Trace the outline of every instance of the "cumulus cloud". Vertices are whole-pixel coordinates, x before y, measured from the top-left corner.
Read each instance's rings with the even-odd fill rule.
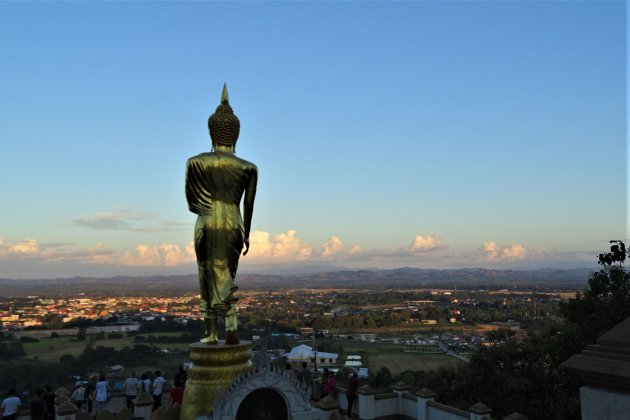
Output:
[[[485,259],[490,260],[494,260],[498,257],[499,253],[499,249],[495,242],[491,241],[487,241],[489,242],[484,242],[482,245],[482,250],[485,254]]]
[[[42,251],[39,244],[36,240],[32,239],[25,239],[27,240],[17,241],[12,244],[7,246],[4,250],[7,254],[28,255],[33,255],[41,253]]]
[[[356,245],[352,247],[348,252],[349,255],[358,255],[364,253],[364,250],[360,247]]]
[[[113,251],[99,244],[95,247],[85,250],[80,250],[68,249],[67,244],[51,243],[43,243],[34,239],[28,239],[13,241],[8,241],[5,239],[0,239],[0,259],[4,260],[25,261],[34,261],[59,262],[68,261],[81,262],[104,261],[109,262]]]
[[[416,235],[409,249],[410,253],[423,253],[433,251],[438,249],[442,247],[441,241],[432,234],[425,235],[427,236]]]
[[[157,246],[143,245],[137,245],[134,252],[125,252],[120,259],[120,264],[134,266],[161,266],[172,267],[193,262],[196,260],[193,242],[191,242],[185,246],[181,247],[175,244],[169,243],[163,243]]]
[[[159,232],[179,230],[189,227],[189,223],[156,220],[158,216],[154,213],[142,212],[138,212],[125,208],[111,212],[99,212],[90,217],[75,218],[70,221],[71,225],[87,228],[92,230],[107,231],[122,231],[145,232]]]
[[[493,241],[483,242],[481,249],[485,260],[488,261],[511,260],[522,260],[528,256],[528,251],[522,245],[515,243],[507,247],[501,248]]]
[[[322,254],[321,252],[322,257],[327,258],[333,257],[335,255],[340,253],[344,250],[344,246],[342,241],[338,238],[336,236],[332,236],[327,242],[322,245]]]
[[[427,268],[446,268],[472,266],[481,263],[496,265],[512,265],[518,261],[519,266],[572,266],[583,266],[591,263],[597,251],[576,251],[527,249],[519,243],[500,245],[493,241],[484,242],[478,250],[444,252],[448,247],[434,235],[416,235],[410,245],[391,249],[363,249],[358,246],[347,247],[339,237],[331,236],[317,251],[300,238],[296,229],[274,235],[264,231],[253,231],[250,236],[250,253],[240,261],[251,267],[272,267],[276,264],[297,267],[301,264],[328,266],[332,263],[347,268],[421,266]],[[119,275],[137,272],[192,272],[196,260],[193,242],[152,244],[140,243],[129,249],[115,250],[106,244],[98,243],[90,247],[80,247],[66,243],[44,242],[34,239],[11,240],[0,236],[0,277],[49,277],[53,275],[65,276],[84,275]]]
[[[254,260],[265,260],[282,262],[295,261],[303,261],[308,260],[312,256],[314,252],[312,248],[297,237],[297,230],[290,230],[285,233],[276,234],[272,237],[269,232],[261,231],[253,231],[250,235],[250,250],[247,257]]]
[[[518,244],[514,244],[502,250],[502,257],[510,259],[521,259],[525,258],[528,254],[528,252],[522,245]]]

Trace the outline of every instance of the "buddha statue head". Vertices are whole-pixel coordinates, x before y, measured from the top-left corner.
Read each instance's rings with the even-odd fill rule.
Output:
[[[220,105],[217,107],[215,112],[208,118],[208,127],[213,146],[218,145],[235,147],[240,131],[240,122],[234,113],[229,103],[227,88],[226,84],[224,84]]]

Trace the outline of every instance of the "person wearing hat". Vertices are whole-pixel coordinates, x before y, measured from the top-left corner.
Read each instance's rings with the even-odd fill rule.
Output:
[[[257,168],[254,164],[235,156],[235,148],[240,130],[240,123],[229,103],[226,84],[224,86],[220,105],[207,121],[212,143],[212,151],[194,156],[187,161],[185,189],[189,210],[198,215],[195,227],[194,238],[201,292],[201,301],[200,310],[204,317],[206,332],[202,342],[210,344],[218,344],[217,321],[220,316],[225,320],[225,344],[238,344],[236,305],[238,298],[234,295],[238,288],[234,281],[241,252],[246,255],[249,249],[249,239],[258,175]],[[243,217],[241,217],[240,204],[243,197]]]

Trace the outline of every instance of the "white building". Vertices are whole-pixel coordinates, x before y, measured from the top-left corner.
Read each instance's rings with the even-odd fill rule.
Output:
[[[285,355],[287,359],[287,363],[290,363],[293,368],[297,369],[301,369],[303,361],[304,362],[308,363],[309,367],[313,367],[315,364],[315,359],[318,368],[333,366],[337,365],[338,354],[318,351],[315,353],[312,347],[303,344],[296,347],[292,348],[290,352]]]

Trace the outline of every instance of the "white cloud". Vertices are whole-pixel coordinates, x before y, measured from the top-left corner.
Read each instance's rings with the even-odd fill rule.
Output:
[[[16,242],[6,248],[6,254],[12,254],[33,255],[41,253],[42,251],[37,240],[31,239],[28,239]]]
[[[322,245],[322,251],[321,255],[325,258],[330,258],[337,254],[341,253],[344,249],[343,243],[340,239],[333,235],[327,242]]]
[[[482,250],[485,254],[485,259],[490,260],[488,261],[494,260],[498,257],[499,253],[499,251],[498,247],[495,242],[491,241],[487,241],[489,242],[484,242],[482,245]]]
[[[520,243],[498,244],[494,241],[484,242],[479,249],[448,251],[448,247],[435,234],[415,235],[410,245],[387,249],[363,249],[358,246],[346,246],[340,237],[333,235],[316,250],[300,238],[296,229],[273,235],[265,231],[253,231],[250,236],[250,251],[247,256],[241,258],[241,263],[251,271],[263,267],[273,269],[274,265],[300,268],[300,264],[357,268],[377,267],[384,268],[404,267],[445,268],[481,266],[491,266],[548,267],[587,266],[592,263],[596,252],[534,249],[527,249]],[[127,249],[115,250],[108,244],[97,243],[93,246],[85,247],[62,243],[44,242],[34,239],[13,240],[0,237],[0,277],[48,277],[55,273],[66,276],[114,273],[118,275],[137,272],[193,272],[196,260],[193,242],[140,243]]]
[[[509,247],[503,249],[502,254],[504,258],[513,259],[524,259],[528,255],[528,251],[520,244],[514,244]]]
[[[432,251],[441,248],[441,241],[432,234],[425,235],[427,236],[416,235],[409,249],[410,252],[415,253],[422,253]]]
[[[528,250],[524,248],[521,244],[515,243],[507,247],[501,248],[493,241],[483,242],[481,249],[485,260],[488,261],[511,260],[521,260],[527,257],[529,254]]]
[[[364,251],[362,248],[356,245],[352,247],[348,252],[349,255],[357,255],[363,253]]]
[[[138,266],[161,266],[172,267],[196,261],[193,243],[191,242],[183,247],[170,243],[165,243],[155,246],[141,244],[136,246],[135,252],[125,252],[118,262],[123,265]]]
[[[246,258],[254,260],[268,260],[264,262],[277,262],[304,261],[310,259],[313,255],[313,249],[304,242],[296,237],[298,231],[294,230],[290,230],[285,233],[281,233],[271,237],[270,232],[260,231],[253,231],[250,235],[250,250]]]
[[[28,239],[8,242],[4,239],[0,241],[0,259],[5,261],[9,260],[16,261],[24,261],[29,263],[33,261],[44,262],[59,262],[70,261],[83,263],[84,262],[110,262],[113,251],[99,244],[93,248],[85,250],[77,250],[69,249],[65,244],[51,243],[42,243],[34,239]]]

